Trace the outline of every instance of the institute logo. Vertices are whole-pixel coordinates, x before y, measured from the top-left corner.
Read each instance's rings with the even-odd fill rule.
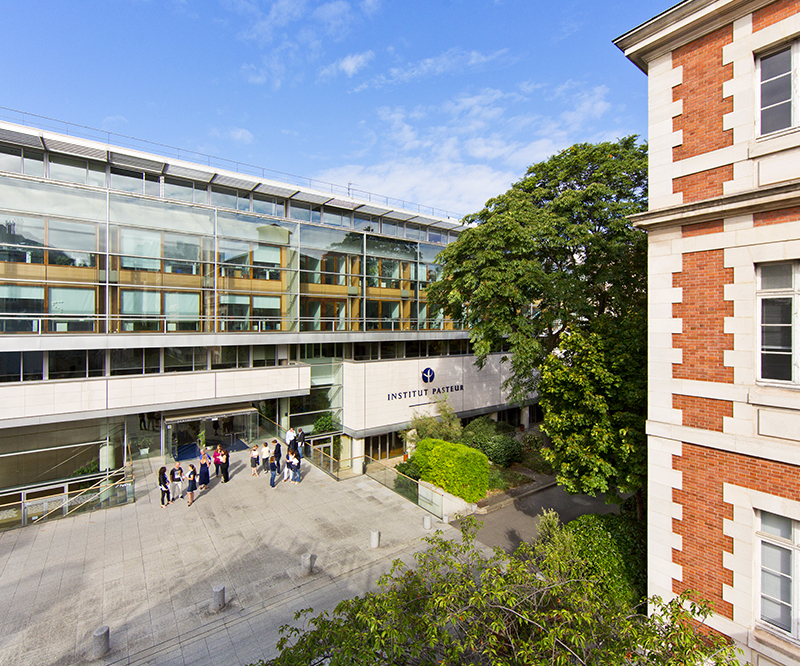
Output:
[[[422,371],[422,381],[427,384],[433,382],[435,377],[435,374],[432,368],[428,367]]]

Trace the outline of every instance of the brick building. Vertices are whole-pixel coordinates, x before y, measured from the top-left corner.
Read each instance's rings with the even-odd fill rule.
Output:
[[[650,207],[636,222],[649,233],[649,493],[648,526],[649,592],[668,598],[690,588],[713,603],[712,627],[736,640],[752,664],[800,664],[800,105],[800,0],[685,0],[614,41],[649,78]]]

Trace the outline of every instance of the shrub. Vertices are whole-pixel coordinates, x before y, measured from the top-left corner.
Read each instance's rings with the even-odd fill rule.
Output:
[[[414,414],[408,430],[401,435],[405,438],[409,430],[416,430],[418,440],[433,439],[456,442],[461,440],[462,430],[461,422],[455,411],[444,398],[436,403],[436,409],[438,416]]]
[[[325,412],[317,418],[312,427],[314,436],[315,435],[321,434],[338,430],[338,427],[334,420],[333,416],[331,412]]]
[[[588,514],[571,521],[566,528],[574,537],[575,555],[588,563],[590,574],[603,582],[607,589],[608,597],[621,605],[635,606],[646,596],[646,545],[645,526],[629,514],[610,514],[604,515]]]
[[[427,481],[469,502],[475,502],[484,497],[488,488],[488,472],[489,466],[487,457],[481,452],[461,444],[428,439],[419,442],[413,458],[418,466],[423,480]]]
[[[416,462],[412,459],[395,465],[395,470],[400,473],[395,477],[394,486],[395,491],[407,498],[416,503],[418,498],[417,485],[416,481],[420,480],[420,472]]]
[[[462,443],[482,451],[492,462],[502,467],[507,467],[522,459],[523,446],[509,431],[510,425],[496,422],[486,415],[473,421],[464,428],[461,439]]]

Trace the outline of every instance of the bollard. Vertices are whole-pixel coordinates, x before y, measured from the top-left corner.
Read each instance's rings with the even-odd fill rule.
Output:
[[[376,530],[371,530],[371,537],[370,544],[371,548],[375,549],[379,548],[380,544],[380,531]]]
[[[312,573],[312,562],[310,553],[305,553],[301,555],[301,571],[302,575],[307,576]]]
[[[444,513],[442,517],[442,522],[446,524],[449,524],[450,520],[450,518],[449,514]]]
[[[424,515],[423,518],[423,527],[426,531],[431,529],[431,519],[430,515]]]
[[[92,647],[92,655],[93,659],[98,659],[104,656],[110,650],[110,631],[108,626],[105,625],[100,627],[93,632]]]
[[[210,608],[211,612],[218,612],[222,610],[225,605],[225,587],[221,585],[213,587],[213,596],[212,603]]]

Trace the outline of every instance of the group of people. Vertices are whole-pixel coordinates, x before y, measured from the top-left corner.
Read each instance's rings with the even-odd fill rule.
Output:
[[[210,481],[210,466],[214,464],[216,477],[222,476],[222,483],[229,482],[229,452],[220,443],[210,456],[204,447],[200,456],[198,467],[193,464],[188,464],[188,472],[184,472],[179,461],[168,471],[164,465],[158,471],[158,486],[161,492],[161,509],[179,499],[183,499],[184,485],[186,483],[187,506],[191,506],[194,501],[195,491],[208,489]],[[281,443],[276,439],[272,439],[272,450],[265,440],[260,450],[258,445],[253,446],[250,457],[251,476],[260,476],[260,470],[270,473],[270,486],[274,488],[278,484],[276,480],[283,469],[283,481],[298,484],[302,481],[300,471],[305,441],[305,436],[302,429],[295,430],[290,428],[285,438],[287,450],[282,469],[282,454]]]
[[[266,441],[259,450],[258,445],[253,446],[250,456],[251,476],[260,477],[260,470],[270,473],[270,485],[273,489],[277,484],[277,479],[281,473],[282,450],[280,442],[276,439],[272,439],[272,451]],[[283,463],[283,482],[301,483],[301,475],[300,471],[305,441],[305,436],[301,428],[296,432],[291,427],[286,436],[286,443],[287,449],[285,459]]]

